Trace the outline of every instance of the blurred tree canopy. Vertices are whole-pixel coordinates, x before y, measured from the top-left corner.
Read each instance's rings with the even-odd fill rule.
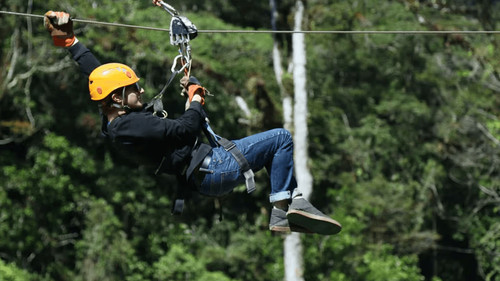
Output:
[[[343,231],[337,236],[303,235],[306,280],[465,280],[500,280],[500,97],[499,35],[477,34],[419,35],[399,34],[385,35],[306,35],[308,72],[310,165],[314,178],[313,203],[343,224]],[[259,190],[250,196],[238,189],[223,201],[224,220],[220,222],[211,199],[194,194],[181,218],[169,215],[176,180],[170,176],[153,177],[153,171],[123,163],[110,151],[107,142],[99,137],[100,119],[97,106],[88,99],[87,81],[64,49],[54,47],[40,19],[0,14],[0,269],[1,280],[282,280],[284,271],[282,237],[269,232],[268,178],[264,172],[257,174]],[[230,138],[237,138],[281,125],[281,98],[272,67],[272,37],[268,34],[200,34],[193,42],[193,74],[216,96],[208,98],[206,107],[216,132]],[[306,2],[306,30],[496,30],[500,11],[498,1],[338,1],[310,0]],[[103,62],[124,62],[136,70],[149,99],[164,86],[176,51],[165,32],[75,23],[76,36]],[[168,28],[170,16],[147,1],[73,0],[23,1],[7,0],[0,2],[0,10],[42,15],[48,10],[65,10],[75,18]],[[170,3],[195,23],[199,29],[271,29],[269,2],[265,1],[215,1],[187,0]],[[182,114],[184,102],[174,82],[164,101],[171,118]],[[278,29],[289,30],[293,21],[294,1],[279,1]],[[277,35],[284,56],[290,53],[290,35]],[[235,97],[242,97],[251,109],[249,117],[240,110]]]

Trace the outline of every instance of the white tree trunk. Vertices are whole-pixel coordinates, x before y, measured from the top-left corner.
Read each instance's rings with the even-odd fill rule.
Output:
[[[280,88],[282,100],[283,114],[283,125],[286,130],[292,131],[293,122],[292,117],[293,112],[292,99],[290,95],[283,86],[282,79],[284,71],[283,70],[280,50],[275,35],[273,35],[274,42],[273,47],[272,55],[273,59],[273,67],[275,75],[276,81]],[[270,0],[271,16],[271,21],[272,29],[276,31],[276,20],[278,16],[277,8],[275,0]]]
[[[291,234],[287,235],[284,241],[284,256],[285,278],[286,281],[304,281],[303,275],[304,271],[303,260],[303,249],[300,237],[300,234],[296,232],[292,232]]]
[[[303,33],[294,33],[292,36],[293,60],[294,102],[293,114],[294,132],[294,153],[295,173],[298,185],[305,197],[308,198],[312,191],[312,177],[307,166],[308,158],[308,145],[307,138],[308,134],[307,123],[307,118],[308,114],[307,107],[306,76],[306,53],[304,35]],[[285,238],[284,247],[285,281],[303,281],[304,268],[303,257],[303,247],[301,242],[299,233],[292,233]],[[299,0],[296,3],[296,11],[294,25],[294,30],[299,31],[302,29],[302,21],[304,10],[303,2]]]
[[[292,132],[293,121],[292,116],[293,113],[292,98],[283,85],[282,82],[283,69],[281,65],[281,55],[278,46],[278,44],[275,40],[273,47],[273,62],[275,74],[277,82],[280,87],[282,99],[283,117],[284,128]],[[273,1],[275,0],[270,0]]]
[[[308,109],[306,85],[306,49],[304,35],[303,33],[294,33],[292,37],[293,61],[294,100],[294,120],[295,132],[294,137],[295,165],[296,175],[298,186],[302,192],[304,197],[308,199],[312,191],[312,177],[308,167],[308,129],[307,125],[308,113]],[[304,11],[304,7],[302,1],[298,0],[296,3],[295,25],[294,30],[299,32],[301,29],[302,19]]]

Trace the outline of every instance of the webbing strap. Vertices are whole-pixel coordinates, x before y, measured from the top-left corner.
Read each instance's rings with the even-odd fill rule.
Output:
[[[217,143],[220,138],[221,140],[221,137],[216,134],[210,126],[208,120],[208,118],[206,118],[206,120],[204,124],[204,130],[203,130],[212,147],[217,147],[218,145]]]
[[[149,108],[153,107],[153,114],[156,115],[162,114],[163,116],[160,117],[166,118],[168,114],[164,111],[163,107],[163,103],[162,101],[163,95],[168,87],[171,83],[175,77],[180,71],[175,71],[171,73],[171,75],[162,89],[159,94],[156,95],[149,103],[146,108],[146,110],[149,110]]]
[[[175,199],[173,206],[172,204],[172,209],[171,211],[172,215],[181,215],[183,211],[184,205],[184,199],[176,198],[178,199]]]
[[[184,175],[177,175],[177,180],[179,185],[176,188],[174,203],[173,202],[171,213],[173,215],[181,215],[183,211],[185,203],[185,199],[188,198],[189,193],[188,186],[188,182],[185,177]]]
[[[234,143],[224,138],[222,138],[217,141],[226,151],[230,152],[237,162],[245,178],[247,191],[249,193],[255,191],[256,187],[255,185],[254,174],[252,170],[249,165],[248,161]]]

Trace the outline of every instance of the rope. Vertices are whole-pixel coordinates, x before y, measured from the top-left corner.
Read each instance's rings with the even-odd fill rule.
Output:
[[[198,33],[235,33],[258,34],[292,34],[296,33],[311,34],[396,34],[419,35],[459,34],[500,34],[500,31],[494,30],[490,31],[482,30],[447,30],[435,31],[413,30],[389,30],[385,31],[377,30],[319,30],[315,31],[309,30],[299,30],[301,31],[293,30],[198,30]],[[145,26],[133,25],[117,23],[94,21],[95,20],[75,19],[71,19],[75,22],[100,25],[149,30],[169,32],[169,29]],[[0,14],[41,18],[45,17],[43,15],[39,15],[5,11],[0,11]]]

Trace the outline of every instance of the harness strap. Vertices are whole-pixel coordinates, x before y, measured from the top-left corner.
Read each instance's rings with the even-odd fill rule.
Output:
[[[184,207],[185,199],[188,194],[186,194],[190,191],[186,190],[186,188],[188,185],[187,181],[184,176],[180,175],[177,176],[178,183],[181,185],[177,187],[175,196],[174,197],[174,203],[172,206],[171,214],[174,215],[181,215],[183,211]]]
[[[205,118],[204,126],[203,128],[203,132],[204,132],[212,147],[217,147],[218,145],[218,140],[222,138],[214,132],[211,127],[210,127],[208,118]]]
[[[220,223],[223,219],[222,201],[221,199],[223,199],[219,197],[214,199],[214,205],[216,210],[218,210],[219,216],[219,221]]]
[[[255,185],[254,174],[252,170],[249,165],[248,161],[234,143],[224,138],[218,139],[218,142],[227,152],[230,152],[237,162],[245,178],[247,191],[249,193],[255,191],[256,187]]]
[[[163,95],[168,87],[171,83],[177,74],[181,72],[183,70],[176,70],[171,73],[171,74],[168,80],[162,89],[159,94],[156,95],[146,107],[146,110],[149,110],[152,106],[153,108],[153,115],[160,116],[158,117],[166,118],[169,114],[164,110],[162,101]]]

